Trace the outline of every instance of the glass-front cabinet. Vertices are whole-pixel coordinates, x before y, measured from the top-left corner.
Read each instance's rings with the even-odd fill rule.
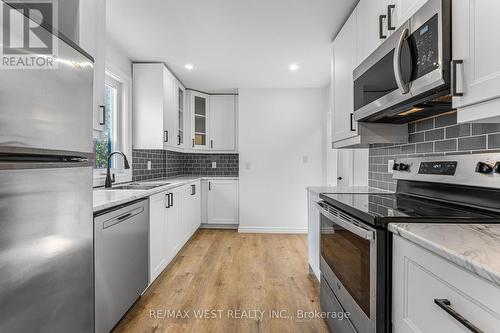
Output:
[[[177,141],[177,145],[179,146],[183,146],[184,142],[184,93],[184,89],[180,87],[178,87],[178,91],[177,96],[178,99],[177,104],[178,108],[177,112],[178,116],[178,126]]]
[[[209,96],[205,94],[193,91],[191,93],[191,107],[193,111],[192,114],[192,148],[205,149],[209,148],[208,144],[209,140],[208,138],[209,132],[208,134],[209,101]]]

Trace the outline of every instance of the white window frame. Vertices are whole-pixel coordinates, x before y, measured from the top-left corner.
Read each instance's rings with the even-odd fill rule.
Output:
[[[110,168],[111,174],[115,174],[116,183],[123,183],[132,181],[132,139],[131,116],[131,101],[132,81],[131,77],[107,64],[105,76],[106,78],[106,84],[114,85],[119,90],[117,104],[118,113],[114,123],[118,125],[116,129],[117,145],[116,150],[123,152],[127,156],[131,169],[127,170],[123,168],[123,162],[121,157],[117,156],[113,158],[114,166],[118,165],[120,168]],[[94,169],[94,187],[104,186],[106,175],[106,169]]]

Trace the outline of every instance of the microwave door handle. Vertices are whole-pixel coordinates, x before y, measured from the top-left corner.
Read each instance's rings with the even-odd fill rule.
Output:
[[[316,205],[320,213],[328,219],[347,230],[362,238],[366,240],[374,240],[374,232],[369,230],[364,229],[355,225],[342,220],[332,214],[325,209],[320,202],[316,202]]]
[[[408,28],[405,28],[401,34],[396,47],[394,55],[394,71],[396,82],[400,90],[403,95],[408,94],[410,90],[408,84],[404,82],[403,77],[401,66],[401,53],[404,41],[407,36],[408,36],[409,30]]]

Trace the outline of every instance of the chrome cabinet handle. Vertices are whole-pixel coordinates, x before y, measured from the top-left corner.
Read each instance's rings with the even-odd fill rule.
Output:
[[[451,306],[451,302],[449,300],[445,299],[434,299],[434,303],[436,304],[456,320],[472,332],[475,333],[484,333],[483,331],[478,328],[453,309]]]
[[[350,116],[350,131],[355,132],[356,130],[356,129],[354,125],[354,113],[351,113]]]
[[[393,63],[394,65],[394,72],[397,84],[402,94],[408,94],[410,90],[409,85],[404,82],[402,73],[401,64],[401,53],[404,41],[408,37],[409,29],[405,28],[401,34],[395,50]]]
[[[463,60],[452,60],[451,64],[452,69],[451,82],[451,95],[455,97],[460,97],[464,95],[463,93],[458,93],[457,90],[457,69],[458,65],[462,65],[463,64]]]
[[[196,195],[196,185],[192,184],[194,185],[191,185],[191,195],[194,195],[192,196]]]
[[[384,22],[384,21],[387,17],[387,15],[380,15],[379,18],[379,38],[382,39],[386,39],[387,37],[387,36],[383,34]]]
[[[396,29],[396,27],[392,24],[393,16],[393,12],[396,7],[396,5],[392,4],[393,5],[388,5],[387,9],[388,25],[388,30],[392,31]]]
[[[325,209],[321,202],[316,202],[316,205],[320,213],[324,216],[329,220],[345,229],[362,238],[366,240],[374,240],[375,236],[373,231],[365,229],[353,224],[347,222],[337,217]]]
[[[164,142],[166,142],[166,144],[169,140],[169,138],[168,131],[164,131]]]
[[[171,207],[170,204],[170,194],[166,194],[166,204],[165,208],[167,208],[167,209]]]

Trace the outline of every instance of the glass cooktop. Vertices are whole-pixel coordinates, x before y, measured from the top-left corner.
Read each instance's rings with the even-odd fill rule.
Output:
[[[500,213],[481,210],[465,206],[455,205],[434,200],[420,198],[409,196],[404,194],[386,193],[356,194],[324,194],[320,197],[334,207],[352,215],[366,222],[378,225],[397,221],[406,222],[404,221],[412,222],[415,220],[428,222],[437,221],[441,222],[458,223],[464,220],[471,224],[472,220],[479,222],[500,222]]]

